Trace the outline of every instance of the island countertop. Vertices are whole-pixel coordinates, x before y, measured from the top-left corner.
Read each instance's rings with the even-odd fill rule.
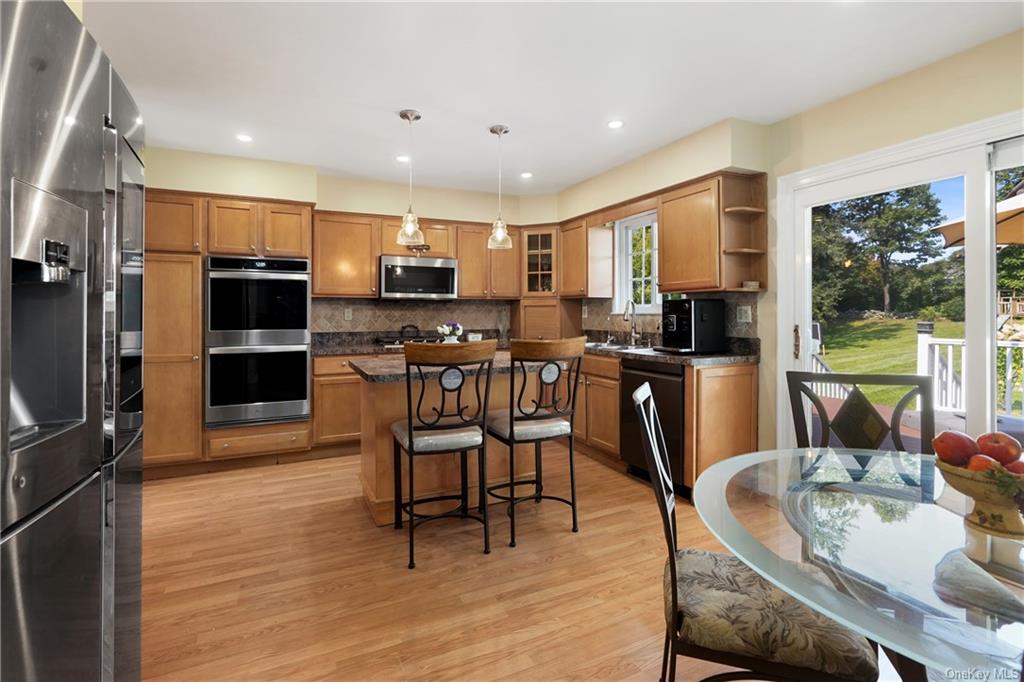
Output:
[[[406,378],[406,368],[404,354],[395,352],[393,356],[378,356],[370,358],[358,358],[350,361],[350,367],[364,380],[371,383],[387,383],[404,382]],[[511,362],[509,350],[500,350],[496,352],[492,368],[492,375],[508,375],[511,370]],[[530,372],[537,372],[544,363],[527,363],[526,369]],[[438,367],[434,373],[438,373],[444,368]],[[424,374],[429,377],[431,373],[425,369]]]

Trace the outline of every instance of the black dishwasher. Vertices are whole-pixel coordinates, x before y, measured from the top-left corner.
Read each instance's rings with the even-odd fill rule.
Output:
[[[620,455],[633,474],[649,479],[643,446],[640,422],[632,398],[633,392],[646,381],[650,385],[664,435],[674,485],[677,493],[689,498],[687,487],[683,486],[684,458],[684,365],[649,360],[623,359],[621,363],[620,406]]]

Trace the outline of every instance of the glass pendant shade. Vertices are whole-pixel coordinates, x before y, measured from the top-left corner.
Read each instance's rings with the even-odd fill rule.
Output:
[[[418,217],[412,212],[411,207],[403,217],[402,226],[397,235],[397,244],[407,246],[415,246],[424,244],[424,236],[418,225]]]
[[[513,248],[512,241],[507,229],[505,222],[499,217],[492,225],[492,231],[488,239],[487,246],[488,249],[509,249]]]

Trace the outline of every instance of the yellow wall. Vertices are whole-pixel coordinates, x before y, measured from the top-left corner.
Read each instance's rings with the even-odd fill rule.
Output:
[[[75,14],[79,18],[80,22],[83,18],[84,4],[84,0],[65,0],[65,2],[68,6]]]
[[[312,166],[176,150],[149,146],[146,151],[146,180],[149,187],[189,191],[256,196],[287,200],[316,202],[317,198],[317,172]]]

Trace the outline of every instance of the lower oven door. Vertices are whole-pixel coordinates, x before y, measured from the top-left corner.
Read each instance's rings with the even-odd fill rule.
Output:
[[[206,349],[206,421],[207,425],[255,422],[309,417],[310,411],[310,353],[308,345],[270,345],[264,346],[214,347]]]

